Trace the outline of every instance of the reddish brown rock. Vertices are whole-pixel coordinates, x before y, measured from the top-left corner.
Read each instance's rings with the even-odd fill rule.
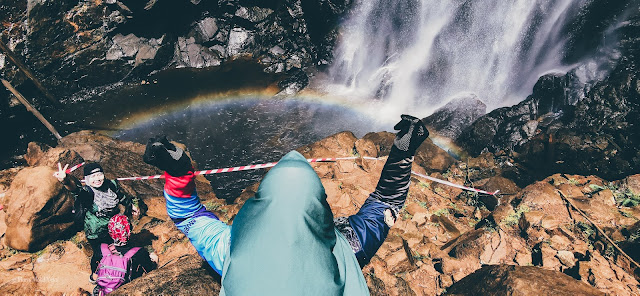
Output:
[[[93,287],[89,281],[90,272],[89,259],[79,247],[74,243],[69,241],[50,244],[35,261],[33,267],[33,271],[36,277],[38,288],[49,293],[61,293],[65,295],[71,295],[81,289],[85,291],[92,291]]]
[[[529,266],[491,265],[485,265],[474,273],[456,283],[447,289],[446,295],[563,295],[567,296],[582,295],[604,295],[606,294],[586,284],[576,280],[567,275],[560,272],[541,269],[537,267]]]
[[[377,133],[368,133],[363,137],[355,142],[355,147],[357,151],[361,156],[374,157],[378,157],[387,156],[389,153],[393,144],[395,138],[395,134],[387,132],[379,132]]]
[[[120,295],[217,295],[220,290],[219,277],[198,254],[194,254],[178,257],[164,266],[119,288],[111,294],[115,296]]]
[[[454,162],[455,164],[455,159],[445,151],[439,147],[434,144],[430,139],[426,139],[423,143],[417,150],[415,156],[414,163],[424,168],[428,172],[432,172],[437,171],[441,172],[447,170]]]
[[[640,174],[635,174],[637,175],[632,175],[627,177],[620,182],[622,188],[624,189],[628,189],[631,193],[635,194],[640,195]]]
[[[353,156],[354,149],[357,138],[350,132],[341,132],[328,137],[313,144],[296,149],[299,152],[307,158],[341,157]]]
[[[7,245],[17,250],[32,251],[42,249],[48,244],[58,239],[70,230],[73,223],[71,213],[73,205],[73,196],[65,190],[61,190],[63,186],[53,176],[54,169],[47,167],[37,167],[22,169],[14,179],[5,198],[6,204],[6,223],[7,227],[5,241]]]

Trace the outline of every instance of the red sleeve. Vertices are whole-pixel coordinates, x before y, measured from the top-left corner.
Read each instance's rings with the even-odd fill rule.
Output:
[[[193,172],[190,172],[185,175],[178,177],[172,176],[165,172],[164,176],[165,180],[165,184],[164,189],[166,193],[174,197],[185,198],[190,197],[194,194],[195,188],[195,182],[194,180],[195,176]]]

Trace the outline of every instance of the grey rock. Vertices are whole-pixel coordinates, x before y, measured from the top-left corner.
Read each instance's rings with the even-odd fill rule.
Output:
[[[272,47],[269,51],[272,55],[277,56],[283,55],[285,52],[285,50],[281,48],[282,47],[275,45],[277,46]]]
[[[244,52],[253,41],[253,32],[250,31],[243,28],[233,28],[229,34],[227,49],[227,55],[230,56],[236,55]]]
[[[197,30],[203,40],[204,41],[208,41],[212,40],[215,35],[218,31],[218,27],[217,22],[215,18],[208,17],[204,19],[197,23]]]
[[[263,21],[273,13],[273,10],[268,8],[252,7],[246,8],[248,7],[241,7],[235,12],[235,16],[248,20],[251,22],[256,23]]]
[[[187,38],[179,37],[175,50],[175,57],[178,68],[186,67],[203,68],[213,66],[218,66],[221,62],[214,53],[209,50],[208,48],[196,43],[194,37]]]
[[[466,128],[479,118],[486,113],[486,105],[474,94],[470,93],[454,98],[445,105],[437,110],[431,115],[423,119],[423,121],[427,126],[438,134],[453,139],[457,138],[462,132]]]
[[[302,67],[302,59],[297,55],[291,55],[286,61],[286,70],[288,71],[295,68],[299,68],[298,69]]]
[[[522,126],[522,129],[525,134],[528,138],[533,137],[536,133],[536,132],[538,125],[538,121],[534,120],[531,120],[526,123],[526,124]]]
[[[300,0],[295,0],[290,7],[287,8],[290,15],[295,18],[301,18],[303,15],[304,14]]]
[[[281,62],[277,63],[275,63],[271,65],[264,69],[264,72],[269,73],[279,73],[283,72],[285,68],[285,64]]]

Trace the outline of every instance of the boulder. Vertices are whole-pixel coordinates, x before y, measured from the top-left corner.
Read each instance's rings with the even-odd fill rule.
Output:
[[[439,172],[447,170],[456,161],[450,154],[439,147],[432,142],[431,139],[426,139],[422,144],[416,151],[414,163],[419,165],[424,168],[428,172],[433,172],[437,171]]]
[[[119,288],[111,294],[115,296],[120,295],[217,295],[220,290],[220,278],[199,255],[192,254],[180,257],[153,271]]]
[[[187,38],[179,37],[175,49],[175,57],[178,68],[186,67],[201,68],[215,66],[219,66],[221,62],[219,54],[215,51],[213,51],[206,47],[196,43],[194,37]]]
[[[474,94],[470,94],[468,95],[454,98],[445,105],[437,110],[432,114],[422,120],[431,132],[433,132],[438,135],[446,137],[450,139],[455,139],[461,134],[463,130],[469,126],[479,118],[486,113],[486,105]]]
[[[15,249],[26,251],[35,251],[43,248],[50,243],[60,238],[69,232],[73,224],[71,211],[73,206],[73,196],[65,190],[61,190],[63,186],[58,180],[53,177],[54,169],[47,167],[37,167],[22,169],[15,177],[5,198],[6,204],[6,221],[7,227],[5,240],[7,245]]]
[[[640,195],[640,174],[636,174],[627,177],[620,182],[621,183],[621,187],[622,189],[626,189],[631,193],[636,195]]]
[[[378,132],[376,133],[368,133],[364,136],[356,141],[355,146],[357,151],[361,156],[374,157],[378,157],[387,156],[389,153],[393,144],[395,137],[394,133],[386,132]]]
[[[79,291],[92,291],[93,285],[89,282],[90,270],[89,258],[77,244],[71,241],[61,241],[49,245],[38,257],[34,259],[33,272],[37,280],[38,288],[43,291],[47,291],[48,294],[59,293],[66,295],[73,295]]]
[[[537,267],[529,266],[493,265],[484,265],[481,268],[449,287],[444,295],[554,295],[564,295],[568,296],[579,295],[604,295],[606,294],[563,273],[556,271],[545,270]]]
[[[75,151],[58,147],[52,148],[45,144],[34,142],[30,142],[27,148],[27,152],[25,155],[25,159],[29,165],[33,167],[38,166],[45,166],[57,169],[57,164],[59,163],[63,166],[67,164],[71,167],[84,162],[84,159]],[[72,173],[76,178],[83,179],[82,167],[81,167]]]
[[[355,143],[357,139],[352,132],[340,132],[312,144],[295,149],[307,158],[327,157],[327,155],[338,157],[348,157],[353,156]]]
[[[0,294],[5,295],[32,295],[37,289],[37,281],[31,267],[30,266],[32,262],[32,256],[29,254],[17,254],[9,258],[0,261]]]

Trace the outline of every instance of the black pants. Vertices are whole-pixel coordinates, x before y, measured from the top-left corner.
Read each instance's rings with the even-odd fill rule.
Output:
[[[110,236],[106,233],[102,233],[95,239],[87,239],[92,249],[93,253],[90,264],[91,264],[91,269],[92,273],[95,273],[99,263],[102,257],[100,246],[103,243],[109,244],[113,243],[113,241]]]

